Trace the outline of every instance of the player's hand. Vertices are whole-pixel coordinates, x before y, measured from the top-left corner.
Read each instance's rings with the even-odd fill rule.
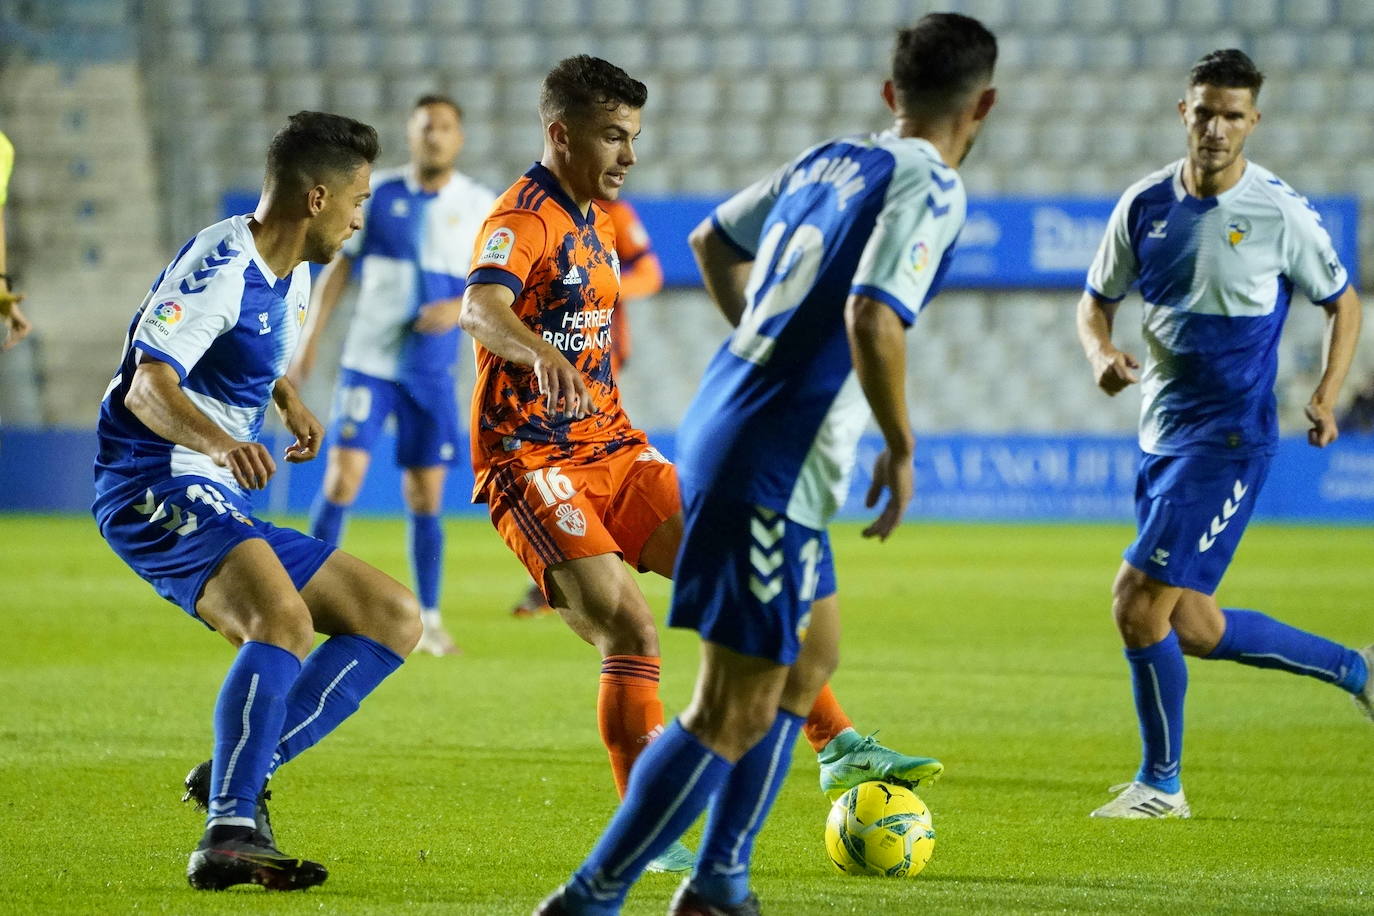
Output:
[[[1323,448],[1335,441],[1338,437],[1339,433],[1336,421],[1332,410],[1328,405],[1312,401],[1305,406],[1305,413],[1312,426],[1308,431],[1308,443],[1319,448]]]
[[[540,392],[543,396],[545,407],[551,417],[560,413],[564,417],[584,418],[593,412],[591,395],[582,373],[567,360],[560,351],[550,345],[534,359],[533,366]]]
[[[462,299],[451,299],[422,306],[413,325],[415,332],[433,335],[446,333],[458,326],[462,308]]]
[[[901,458],[894,458],[890,450],[886,449],[875,460],[871,483],[866,495],[865,506],[871,508],[875,507],[884,489],[889,492],[888,500],[879,517],[862,532],[862,537],[885,541],[900,523],[914,492],[914,466],[909,454]]]
[[[284,452],[285,460],[291,463],[303,463],[316,457],[322,445],[324,434],[323,426],[308,408],[301,405],[282,418],[287,429],[295,438],[295,442],[287,446]]]
[[[1098,352],[1091,360],[1094,377],[1097,385],[1110,396],[1114,396],[1130,385],[1139,381],[1137,371],[1141,365],[1135,357],[1124,351],[1113,349]]]
[[[231,441],[228,445],[215,454],[211,456],[217,465],[230,469],[236,482],[245,489],[254,490],[263,489],[275,472],[276,466],[267,448],[258,442]]]
[[[7,350],[15,345],[31,332],[32,326],[17,304],[24,299],[24,294],[18,294],[7,291],[0,291],[0,315],[3,315],[5,324],[3,341],[0,345],[0,349]]]

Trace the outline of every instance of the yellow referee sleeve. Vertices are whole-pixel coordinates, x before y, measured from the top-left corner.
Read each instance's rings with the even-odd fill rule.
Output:
[[[13,166],[14,154],[13,146],[4,133],[0,131],[0,207],[4,207],[7,202],[7,189]]]

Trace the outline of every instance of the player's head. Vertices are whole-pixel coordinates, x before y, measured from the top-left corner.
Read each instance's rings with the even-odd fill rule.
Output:
[[[1177,106],[1188,133],[1189,161],[1193,167],[1208,173],[1221,172],[1233,165],[1240,157],[1246,140],[1261,118],[1256,102],[1264,77],[1249,57],[1237,48],[1212,51],[1199,59],[1190,70],[1187,93]]]
[[[291,116],[273,138],[268,151],[264,197],[270,200],[272,209],[306,221],[304,259],[320,263],[330,262],[346,240],[362,225],[362,202],[370,195],[369,184],[371,165],[379,151],[377,133],[371,126],[340,115],[303,110]]]
[[[944,124],[957,141],[959,159],[966,155],[982,123],[995,101],[997,92],[990,86],[997,57],[996,37],[976,19],[955,13],[932,13],[924,16],[913,26],[898,32],[892,63],[892,75],[884,87],[884,95],[897,116],[924,125]]]
[[[412,163],[423,175],[434,175],[450,170],[463,147],[462,110],[452,98],[439,94],[427,94],[417,99],[407,122],[407,137]]]
[[[564,59],[544,78],[540,95],[540,113],[545,132],[545,153],[556,161],[558,175],[580,199],[617,199],[627,172],[637,159],[632,145],[640,130],[640,112],[647,99],[647,86],[607,61],[585,54]]]

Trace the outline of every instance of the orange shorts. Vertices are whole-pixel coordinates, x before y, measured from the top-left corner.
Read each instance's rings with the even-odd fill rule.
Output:
[[[638,569],[640,552],[652,532],[681,509],[675,467],[650,445],[641,445],[620,450],[607,458],[584,465],[541,466],[530,470],[513,463],[492,471],[485,493],[494,526],[546,595],[545,570],[561,562],[613,552]]]

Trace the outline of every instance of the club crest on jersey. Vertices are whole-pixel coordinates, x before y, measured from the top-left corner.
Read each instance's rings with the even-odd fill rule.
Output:
[[[163,336],[169,336],[174,326],[181,321],[185,313],[184,307],[179,303],[173,300],[168,300],[154,306],[151,311],[148,320],[149,325]]]
[[[296,312],[296,318],[298,327],[303,327],[305,323],[308,313],[308,303],[302,302],[297,305]]]
[[[1235,217],[1228,222],[1226,226],[1226,237],[1229,243],[1233,248],[1245,239],[1251,230],[1251,223],[1245,217]]]
[[[928,266],[929,260],[929,247],[925,241],[918,241],[912,247],[909,254],[909,263],[913,271],[917,273],[921,272]]]
[[[508,263],[513,247],[515,235],[511,229],[502,227],[493,231],[485,243],[478,261],[482,263],[503,264]]]
[[[555,511],[557,518],[556,525],[565,532],[573,536],[580,537],[584,536],[586,531],[586,519],[582,510],[565,503],[559,505]]]

